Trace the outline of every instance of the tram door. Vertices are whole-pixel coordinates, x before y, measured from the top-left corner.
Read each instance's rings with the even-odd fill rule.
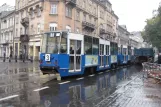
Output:
[[[69,53],[70,51],[69,57],[70,55],[70,68],[69,72],[80,72],[81,70],[81,49],[82,41],[78,40],[70,40],[70,49]]]

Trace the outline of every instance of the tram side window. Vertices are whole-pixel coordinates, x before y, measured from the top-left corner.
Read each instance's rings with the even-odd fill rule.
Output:
[[[116,43],[114,45],[114,54],[117,55],[118,51],[118,47]]]
[[[126,55],[126,48],[123,48],[123,55]]]
[[[102,44],[100,44],[100,55],[104,55],[104,45]]]
[[[122,48],[118,47],[118,53],[121,54],[121,49]]]
[[[94,55],[98,55],[99,51],[99,39],[95,38],[93,38],[93,43],[92,48],[93,52],[92,50],[93,54]]]
[[[86,36],[84,38],[84,51],[86,52],[83,52],[87,55],[92,55],[92,37]]]
[[[123,46],[121,44],[121,54],[123,54]]]
[[[109,45],[106,45],[106,55],[109,55]]]
[[[110,48],[111,55],[114,55],[114,47],[113,43],[111,43]]]
[[[67,53],[67,33],[62,33],[61,41],[60,52],[60,53],[65,54]]]
[[[41,51],[42,53],[46,53],[46,49],[47,41],[47,34],[45,34],[42,36],[42,40]]]

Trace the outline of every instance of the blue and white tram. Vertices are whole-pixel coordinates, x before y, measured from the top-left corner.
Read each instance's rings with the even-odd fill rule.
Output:
[[[129,63],[128,62],[129,59],[130,61],[130,57],[128,60],[129,55],[128,54],[128,46],[124,45],[119,45],[118,48],[119,48],[118,57],[118,64],[121,65]]]
[[[84,74],[85,71],[95,71],[99,72],[99,71],[108,69],[112,67],[113,68],[117,66],[118,64],[117,59],[118,61],[118,47],[117,43],[112,42],[99,38],[89,36],[80,34],[70,33],[66,31],[56,31],[52,32],[48,32],[43,35],[42,40],[42,47],[40,57],[40,68],[43,74],[54,73],[59,73],[61,77],[63,77],[75,75],[80,75]]]
[[[110,54],[111,58],[110,56],[111,64],[111,68],[116,68],[118,64],[118,44],[114,42],[110,42]]]

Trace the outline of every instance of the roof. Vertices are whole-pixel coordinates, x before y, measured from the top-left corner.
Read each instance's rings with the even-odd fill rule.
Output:
[[[0,13],[0,18],[3,18],[13,13],[15,11],[4,11]]]

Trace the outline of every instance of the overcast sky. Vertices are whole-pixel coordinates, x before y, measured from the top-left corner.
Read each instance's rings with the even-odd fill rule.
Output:
[[[6,4],[13,6],[15,5],[15,0],[0,0],[0,6],[4,4],[4,3],[8,3]]]
[[[159,4],[161,1],[161,0],[110,0],[111,4],[112,2],[112,7],[115,12],[119,17],[119,24],[123,25],[121,24],[127,25],[127,29],[131,32],[132,31],[140,31],[144,28],[145,24],[145,20],[148,18],[152,17],[152,11],[158,8]]]

